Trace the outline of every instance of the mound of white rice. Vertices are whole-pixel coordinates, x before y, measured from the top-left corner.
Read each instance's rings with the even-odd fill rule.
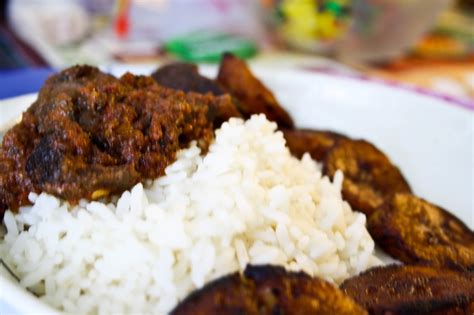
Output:
[[[374,244],[365,227],[365,215],[353,212],[341,196],[342,173],[338,173],[333,182],[321,175],[320,166],[306,154],[300,161],[290,155],[281,132],[276,132],[276,126],[261,115],[246,121],[232,119],[216,132],[216,139],[206,156],[201,156],[199,148],[194,144],[179,153],[177,161],[166,169],[166,176],[145,185],[139,184],[127,191],[114,203],[82,202],[75,207],[44,193],[40,195],[29,194],[33,206],[23,207],[18,214],[6,211],[4,222],[8,231],[0,247],[0,254],[21,278],[21,285],[41,292],[44,301],[69,313],[105,314],[118,313],[166,313],[192,290],[221,275],[243,269],[247,263],[283,265],[292,270],[303,270],[311,275],[319,276],[337,283],[354,274],[378,263],[374,255]]]

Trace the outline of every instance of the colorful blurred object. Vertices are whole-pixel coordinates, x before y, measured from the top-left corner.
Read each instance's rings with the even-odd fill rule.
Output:
[[[9,28],[0,28],[0,42],[3,46],[5,68],[45,64],[59,68],[78,63],[88,63],[102,66],[139,64],[153,69],[157,64],[177,59],[194,62],[218,62],[222,52],[230,51],[242,58],[253,58],[258,50],[259,54],[251,62],[271,67],[337,71],[348,68],[340,63],[353,67],[351,71],[422,87],[463,98],[474,98],[474,0],[232,0],[10,0],[7,8]],[[20,49],[16,36],[25,41],[32,50]]]
[[[245,59],[252,57],[257,52],[257,47],[254,42],[239,36],[219,32],[201,31],[191,33],[166,41],[164,45],[165,51],[182,60],[194,62],[219,62],[223,53],[230,52],[239,57]]]
[[[459,1],[455,5],[442,13],[432,30],[424,36],[414,45],[409,53],[399,58],[393,59],[376,67],[363,68],[363,71],[373,76],[425,88],[433,91],[463,99],[474,100],[474,0],[469,0]]]
[[[281,32],[281,36],[292,46],[308,50],[320,52],[327,52],[332,46],[336,39],[340,39],[348,30],[351,19],[351,5],[352,1],[348,0],[284,0],[272,2],[263,1],[263,6],[273,12],[271,21],[277,32]]]
[[[129,29],[129,12],[130,1],[128,0],[118,0],[117,3],[117,12],[115,20],[115,31],[118,37],[120,38],[124,38],[128,35]]]
[[[448,0],[430,0],[429,5],[426,0],[330,0],[278,0],[272,1],[262,0],[262,7],[266,14],[269,25],[273,30],[275,36],[291,47],[314,53],[335,56],[345,60],[364,62],[371,61],[382,61],[399,56],[408,51],[417,40],[434,25],[437,17],[452,1]]]
[[[332,0],[322,1],[300,0],[284,0],[277,8],[282,14],[283,25],[282,27],[287,36],[296,36],[308,39],[318,39],[327,40],[339,37],[346,30],[349,13],[349,1],[345,0],[337,1]]]
[[[446,11],[441,14],[435,27],[432,31],[420,40],[414,47],[412,53],[417,56],[424,58],[454,58],[459,59],[474,54],[474,0],[473,5],[465,7],[460,4]]]

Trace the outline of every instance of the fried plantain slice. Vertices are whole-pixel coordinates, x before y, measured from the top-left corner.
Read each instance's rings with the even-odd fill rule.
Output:
[[[187,92],[195,92],[203,94],[210,93],[217,95],[225,94],[224,90],[219,85],[216,81],[207,78],[199,74],[197,65],[190,63],[170,63],[159,68],[151,75],[154,80],[161,85],[170,88]]]
[[[308,152],[314,160],[322,161],[331,148],[334,147],[339,139],[347,139],[347,137],[341,134],[335,132],[323,130],[318,130],[302,129],[296,130],[284,129],[283,132],[288,147],[293,156],[301,158],[304,153]]]
[[[385,251],[393,257],[407,263],[428,264],[469,270],[474,272],[474,233],[461,221],[447,211],[411,194],[403,193],[397,193],[387,200],[382,207],[375,212],[368,220],[368,229],[377,244]]]
[[[369,216],[383,203],[385,198],[393,193],[400,192],[411,192],[411,189],[398,168],[392,164],[388,158],[378,149],[367,141],[361,140],[340,139],[337,143],[326,156],[323,162],[323,172],[332,178],[339,169],[344,173],[344,179],[342,193],[345,200],[347,200],[354,210],[360,211]]]
[[[247,266],[243,275],[235,273],[216,280],[208,284],[201,289],[193,292],[178,305],[171,313],[172,315],[201,314],[252,314],[314,314],[327,315],[338,314],[342,315],[347,314],[355,315],[368,313],[336,287],[325,281],[317,278],[313,278],[302,272],[287,272],[284,268],[267,265],[260,266]]]
[[[200,289],[194,291],[189,295],[170,312],[170,315],[198,315],[227,314],[247,314],[249,315],[258,314],[258,306],[253,295],[254,291],[253,283],[247,282],[239,273],[233,273],[219,278],[207,284]]]
[[[280,105],[270,90],[261,83],[252,73],[244,61],[228,53],[223,56],[218,72],[217,82],[227,90],[232,95],[239,100],[238,104],[239,110],[245,118],[249,118],[253,114],[257,114],[261,113],[265,114],[268,119],[277,123],[282,128],[293,128],[294,124],[290,116]]]
[[[358,303],[367,309],[370,315],[389,314],[395,315],[402,314],[406,315],[463,314],[469,314],[474,304],[474,273],[464,272],[427,266],[413,266],[391,265],[382,267],[376,267],[366,271],[359,275],[346,280],[341,284],[340,288]]]

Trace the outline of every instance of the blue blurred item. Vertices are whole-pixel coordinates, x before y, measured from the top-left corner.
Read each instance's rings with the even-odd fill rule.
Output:
[[[0,70],[0,99],[17,96],[29,93],[36,92],[40,89],[44,82],[55,70],[48,68],[25,68],[27,69],[11,70]]]

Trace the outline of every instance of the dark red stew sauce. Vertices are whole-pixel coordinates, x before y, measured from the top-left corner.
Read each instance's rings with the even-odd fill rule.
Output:
[[[126,74],[119,78],[100,72],[97,68],[86,66],[75,66],[49,78],[39,93],[38,98],[23,115],[21,122],[6,133],[0,148],[0,220],[6,209],[16,209],[20,206],[28,203],[28,192],[46,192],[75,203],[82,198],[93,199],[128,189],[140,181],[156,178],[164,173],[164,169],[175,160],[176,152],[189,144],[193,140],[197,140],[200,147],[206,150],[213,137],[213,123],[217,120],[222,121],[231,116],[239,116],[228,95],[216,96],[209,94],[185,93],[160,86],[151,77]]]

